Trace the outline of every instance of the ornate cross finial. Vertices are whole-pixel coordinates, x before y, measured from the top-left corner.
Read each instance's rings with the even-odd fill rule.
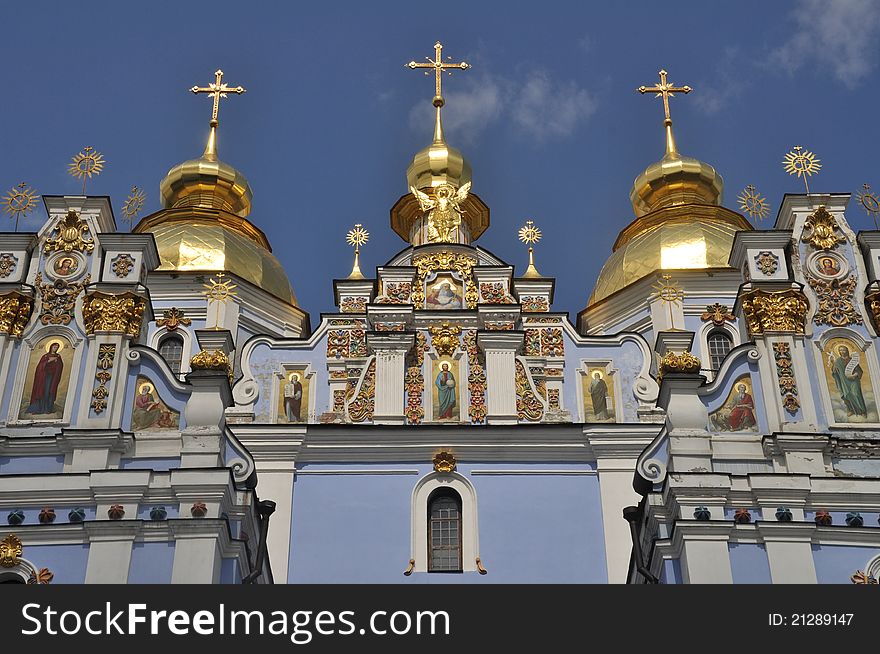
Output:
[[[122,210],[123,219],[126,223],[130,224],[143,208],[145,202],[146,196],[144,191],[135,185],[131,189],[131,193],[126,199],[123,205]]]
[[[445,103],[442,93],[442,73],[452,75],[452,69],[467,70],[472,66],[464,61],[456,63],[451,61],[452,57],[447,57],[448,61],[443,61],[442,54],[443,44],[438,40],[434,45],[435,53],[435,58],[426,57],[426,62],[411,61],[404,66],[413,69],[433,69],[435,76],[435,95],[432,102],[436,109],[435,134],[434,141],[443,141],[442,125],[440,118],[440,109]],[[425,75],[430,75],[430,70],[425,70]]]
[[[359,222],[347,233],[346,242],[355,248],[355,257],[353,267],[348,279],[365,279],[359,267],[359,248],[369,240],[369,232]]]
[[[688,86],[677,87],[667,81],[667,71],[659,70],[660,84],[649,87],[643,85],[638,88],[638,92],[642,94],[649,93],[656,93],[656,97],[662,97],[665,117],[664,124],[666,129],[667,143],[667,154],[677,153],[676,147],[672,133],[672,122],[670,114],[669,101],[669,97],[674,97],[675,93],[681,93],[688,94],[694,89]]]
[[[247,91],[241,86],[231,87],[222,81],[223,71],[218,69],[215,73],[215,82],[210,84],[206,87],[193,86],[190,91],[195,94],[206,94],[213,99],[212,115],[210,123],[211,130],[208,143],[205,152],[205,157],[210,159],[212,157],[216,160],[216,129],[219,125],[218,116],[220,99],[228,97],[228,93],[234,93],[238,95],[245,93]]]
[[[806,190],[806,194],[810,195],[807,177],[817,173],[821,167],[820,160],[810,151],[806,150],[802,146],[796,145],[790,152],[786,154],[783,162],[785,170],[791,175],[795,175],[804,179]]]
[[[225,304],[233,297],[237,295],[237,285],[232,283],[231,280],[224,280],[225,272],[219,272],[216,279],[212,277],[208,283],[202,285],[205,289],[202,294],[206,297],[209,308],[211,304],[220,303]],[[213,329],[219,330],[219,310],[217,316]]]
[[[873,192],[872,192],[869,184],[865,183],[862,189],[857,195],[857,199],[861,207],[874,219],[875,229],[878,229],[877,219],[877,215],[880,215],[880,198]]]
[[[672,304],[681,304],[685,296],[684,292],[672,278],[671,274],[661,274],[659,280],[653,287],[657,293],[657,297],[668,305],[670,320],[670,329],[675,329],[672,308]]]
[[[533,244],[538,243],[542,237],[542,231],[536,226],[532,220],[527,220],[524,226],[519,229],[519,240],[529,245],[529,264],[527,270],[524,275],[524,277],[534,278],[541,277],[534,265],[533,251],[534,252]]]
[[[15,231],[17,232],[18,223],[20,218],[25,217],[35,208],[38,194],[24,182],[20,182],[17,186],[12,188],[8,194],[3,199],[3,211],[15,220]]]
[[[755,223],[761,221],[769,214],[770,209],[765,197],[762,197],[754,185],[750,184],[746,186],[738,197],[740,209],[749,214]]]
[[[86,181],[93,176],[97,176],[102,172],[105,162],[103,154],[97,151],[91,146],[87,146],[79,153],[73,157],[68,169],[68,173],[72,176],[82,180],[82,194],[85,195]]]

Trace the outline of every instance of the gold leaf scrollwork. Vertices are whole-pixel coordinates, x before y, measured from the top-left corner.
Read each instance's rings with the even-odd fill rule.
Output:
[[[658,376],[661,380],[664,374],[669,373],[698,374],[701,368],[701,363],[700,359],[688,351],[677,353],[669,351],[660,360],[658,367]]]
[[[176,307],[171,307],[170,309],[164,310],[163,317],[155,321],[158,327],[164,327],[169,331],[175,331],[180,325],[187,326],[191,325],[192,322],[190,318],[185,317],[184,311]]]
[[[833,326],[846,326],[852,324],[862,324],[863,320],[857,311],[854,304],[854,294],[857,282],[854,276],[850,275],[847,279],[842,281],[835,279],[827,281],[813,278],[809,278],[809,284],[817,294],[818,300],[818,306],[813,319],[816,325],[827,324]]]
[[[780,394],[782,398],[782,404],[788,413],[795,415],[800,407],[800,403],[798,397],[798,390],[793,370],[793,362],[790,350],[790,344],[783,342],[773,342],[772,345],[777,372],[777,378]]]
[[[826,250],[835,248],[840,244],[846,242],[846,237],[838,233],[840,229],[833,215],[829,213],[824,205],[820,205],[806,220],[801,241],[808,243],[814,248],[820,250]]]
[[[374,357],[367,368],[359,391],[356,397],[349,403],[348,408],[349,416],[352,422],[357,423],[372,420],[374,409],[376,360]]]
[[[539,421],[543,418],[544,410],[543,404],[532,389],[524,365],[518,360],[516,360],[516,373],[515,377],[516,389],[516,402],[518,415],[520,420],[529,421]]]
[[[734,322],[736,317],[732,314],[727,306],[719,303],[715,303],[706,307],[706,311],[702,313],[700,317],[703,322],[711,321],[716,326],[722,326],[726,321]]]
[[[428,348],[426,335],[422,332],[417,332],[414,350],[415,359],[412,365],[408,367],[405,378],[405,385],[407,393],[407,403],[405,415],[409,424],[419,424],[424,416],[424,409],[422,405],[422,398],[424,390],[424,379],[422,369],[425,352]]]
[[[53,283],[43,283],[42,273],[38,272],[35,278],[35,285],[39,290],[41,298],[40,321],[43,325],[68,325],[73,319],[74,308],[78,295],[91,280],[91,276],[88,273],[80,283],[70,283],[63,280],[57,280]]]
[[[485,422],[487,413],[485,397],[487,377],[481,361],[479,349],[477,342],[477,331],[468,329],[463,338],[468,358],[468,387],[470,398],[468,413],[472,422],[479,424]]]
[[[140,296],[129,293],[113,295],[95,291],[85,296],[83,303],[83,316],[87,334],[92,335],[97,332],[104,331],[121,332],[132,338],[137,338],[140,334],[143,317],[146,306],[146,299]]]
[[[202,350],[190,359],[190,366],[192,370],[220,370],[226,372],[231,382],[233,375],[231,362],[227,354],[220,350]]]
[[[740,299],[749,332],[752,336],[762,334],[766,331],[795,332],[800,333],[804,332],[808,304],[802,292],[794,289],[773,292],[754,289],[742,295]]]
[[[453,453],[445,450],[443,450],[434,455],[432,461],[434,469],[437,473],[443,473],[447,474],[452,472],[456,469],[457,463],[456,459]]]
[[[418,309],[423,309],[425,304],[425,280],[432,272],[440,270],[454,270],[458,272],[465,284],[465,304],[468,309],[475,309],[478,303],[479,295],[476,284],[473,278],[472,270],[477,264],[477,259],[463,254],[457,254],[453,252],[443,251],[414,256],[411,264],[417,268],[417,281],[411,297],[412,304]]]
[[[431,326],[430,329],[432,344],[439,356],[452,356],[459,346],[459,340],[458,335],[462,331],[461,327],[444,322],[441,326]]]
[[[99,353],[97,363],[97,371],[95,377],[98,382],[98,386],[92,391],[93,400],[90,405],[96,414],[102,413],[107,407],[107,399],[109,392],[107,385],[112,376],[111,371],[116,352],[116,345],[110,344],[103,344],[99,346]]]
[[[22,542],[15,534],[8,534],[0,543],[0,566],[7,568],[15,567],[18,563],[19,557],[21,557],[23,550]]]
[[[11,292],[0,296],[0,334],[6,334],[15,338],[20,338],[32,314],[34,303],[33,298],[28,297],[17,292]]]
[[[87,222],[80,218],[76,211],[70,210],[64,218],[60,220],[53,229],[54,236],[46,241],[44,248],[45,253],[56,251],[70,252],[74,250],[91,253],[95,247],[94,239],[88,234],[89,228]]]

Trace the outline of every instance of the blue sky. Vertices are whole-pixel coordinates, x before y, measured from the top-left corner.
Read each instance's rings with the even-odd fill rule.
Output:
[[[147,190],[146,214],[159,209],[158,184],[171,165],[202,153],[211,103],[186,91],[195,84],[205,85],[219,66],[230,84],[246,86],[247,94],[222,102],[218,143],[221,158],[243,171],[255,191],[251,220],[266,233],[290,277],[302,307],[313,315],[333,310],[331,280],[348,274],[352,256],[343,235],[355,222],[363,223],[373,235],[362,253],[362,268],[371,272],[406,245],[389,226],[389,209],[406,190],[405,170],[413,154],[430,141],[432,81],[402,64],[433,54],[432,44],[440,38],[447,54],[474,67],[445,80],[447,140],[465,153],[474,168],[473,190],[491,207],[491,227],[477,243],[523,271],[527,256],[515,233],[524,220],[533,218],[545,234],[535,253],[540,272],[557,277],[556,309],[575,313],[583,308],[617,233],[634,218],[627,198],[634,176],[663,154],[661,100],[638,95],[636,87],[656,83],[659,68],[668,69],[671,82],[693,86],[694,93],[671,100],[679,150],[713,164],[725,179],[724,205],[736,209],[736,197],[746,184],[754,184],[770,200],[772,220],[784,192],[803,192],[802,182],[785,174],[780,161],[792,145],[805,145],[823,160],[821,174],[810,181],[813,192],[856,192],[866,181],[880,191],[877,118],[880,4],[869,0],[795,0],[791,2],[555,2],[455,3],[362,3],[218,2],[158,2],[18,3],[6,5],[0,60],[4,62],[3,155],[0,164],[2,192],[24,179],[43,194],[79,194],[80,184],[65,173],[71,157],[87,144],[105,153],[106,171],[88,184],[89,193],[111,196],[117,216],[132,184]],[[852,203],[849,218],[856,230],[871,228],[871,220]],[[44,219],[41,207],[20,228],[35,231]]]

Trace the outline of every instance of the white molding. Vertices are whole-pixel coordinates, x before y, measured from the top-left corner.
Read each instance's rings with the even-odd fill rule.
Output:
[[[388,469],[350,469],[306,470],[296,469],[295,476],[306,475],[419,475],[418,469],[404,469],[400,470]]]
[[[469,473],[473,476],[504,476],[511,475],[534,476],[598,476],[598,470],[547,470],[511,469],[509,470],[473,470]]]

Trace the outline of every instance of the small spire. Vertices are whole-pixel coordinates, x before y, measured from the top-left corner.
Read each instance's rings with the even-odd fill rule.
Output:
[[[218,158],[216,146],[216,134],[217,130],[216,126],[212,124],[206,146],[202,156],[202,158],[208,161],[217,161]]]
[[[533,247],[529,247],[528,254],[529,252],[529,264],[526,271],[522,277],[529,278],[541,278],[542,276],[537,270],[534,264],[534,259],[533,254],[534,250]]]
[[[433,101],[433,103],[436,108],[436,112],[434,134],[434,143],[445,143],[445,139],[442,124],[441,109],[445,102],[444,98],[441,96],[436,96]]]
[[[367,242],[369,238],[369,233],[359,222],[348,233],[346,239],[347,243],[355,248],[355,255],[352,270],[347,279],[354,280],[360,280],[365,278],[360,269],[359,262],[359,248]]]
[[[523,276],[525,278],[542,278],[542,276],[537,270],[534,264],[534,249],[531,244],[539,242],[542,236],[541,230],[536,226],[532,220],[527,220],[525,224],[519,231],[519,239],[524,243],[529,244],[529,263],[526,271]]]
[[[667,119],[664,121],[666,137],[666,156],[671,156],[678,155],[672,128],[672,123],[671,119]]]

